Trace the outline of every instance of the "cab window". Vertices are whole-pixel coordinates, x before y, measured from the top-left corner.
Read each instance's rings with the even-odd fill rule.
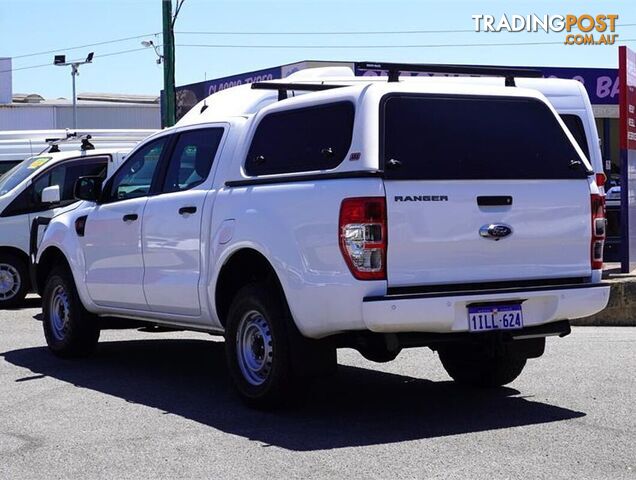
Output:
[[[85,176],[98,176],[105,178],[106,174],[108,158],[102,158],[88,161],[83,160],[62,164],[51,169],[47,172],[35,179],[31,187],[33,204],[40,204],[42,192],[47,187],[58,185],[60,189],[61,204],[67,204],[76,201],[74,197],[74,186],[78,178]]]
[[[106,192],[106,201],[116,201],[147,196],[150,192],[152,184],[157,174],[160,159],[168,138],[164,136],[143,146],[140,150],[136,151],[114,175]]]
[[[210,128],[183,132],[179,136],[170,159],[163,186],[162,192],[173,192],[187,190],[204,182],[208,176],[223,134],[223,128]]]
[[[8,216],[20,214],[37,212],[68,205],[76,201],[74,197],[74,185],[78,178],[84,176],[100,176],[105,179],[109,157],[92,157],[72,160],[58,164],[38,175],[29,186],[17,196],[15,200],[5,209],[2,216]],[[41,203],[42,192],[45,188],[56,185],[60,187],[60,202],[54,205]]]

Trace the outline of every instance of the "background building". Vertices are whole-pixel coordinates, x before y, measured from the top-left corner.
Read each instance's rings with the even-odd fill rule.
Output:
[[[159,129],[161,124],[159,95],[137,95],[98,93],[79,93],[77,97],[77,129]],[[46,99],[36,93],[24,94],[12,92],[11,58],[0,58],[0,130],[44,130],[73,128],[73,114],[72,99]]]

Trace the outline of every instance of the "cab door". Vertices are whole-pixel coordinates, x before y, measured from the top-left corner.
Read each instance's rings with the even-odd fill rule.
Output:
[[[212,167],[225,129],[220,126],[183,131],[177,134],[170,158],[167,162],[158,194],[149,198],[144,211],[142,241],[143,256],[145,268],[144,279],[144,291],[150,310],[165,313],[193,316],[200,316],[201,306],[198,290],[201,272],[201,233],[204,205],[210,188]]]
[[[86,283],[90,297],[97,305],[138,310],[147,310],[148,306],[143,291],[143,279],[144,269],[141,239],[143,215],[149,196],[154,193],[158,176],[160,161],[167,148],[169,137],[163,136],[143,146],[131,155],[105,186],[101,201],[88,215],[83,239],[86,268]]]

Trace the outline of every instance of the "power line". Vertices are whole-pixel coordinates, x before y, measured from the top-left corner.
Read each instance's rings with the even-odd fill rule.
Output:
[[[292,32],[286,32],[280,31],[276,32],[268,31],[177,31],[176,34],[187,35],[270,35],[274,36],[283,35],[296,35],[300,36],[307,35],[389,35],[428,34],[451,33],[476,33],[474,29],[451,29],[443,30],[408,30],[374,31],[310,31],[302,32],[298,31]],[[616,24],[616,27],[629,27],[636,26],[636,23],[631,23],[627,24]]]
[[[177,44],[176,47],[213,48],[225,48],[232,49],[236,48],[273,49],[369,49],[392,48],[421,48],[484,47],[511,46],[521,46],[544,45],[564,44],[563,40],[557,41],[533,42],[497,43],[475,43],[453,44],[417,44],[395,45],[284,45],[264,44],[256,45],[234,44]],[[636,41],[636,38],[632,39],[621,39],[616,41],[616,43],[623,43]]]
[[[107,57],[125,54],[138,51],[147,50],[146,46],[138,48],[131,49],[95,55],[94,58],[98,58]],[[54,64],[49,62],[50,63],[22,67],[5,70],[0,70],[0,73],[11,72],[13,71],[24,70],[39,68],[50,66],[54,66]],[[75,60],[68,60],[69,63],[71,63]],[[163,45],[157,45],[157,47],[161,47]]]
[[[560,39],[559,41],[534,42],[498,43],[474,43],[452,44],[417,44],[395,45],[291,45],[269,44],[254,45],[236,44],[177,44],[176,46],[182,48],[221,48],[234,49],[238,48],[249,49],[328,49],[377,49],[384,48],[388,49],[395,48],[442,48],[465,47],[488,47],[511,46],[530,46],[564,44]],[[138,48],[95,55],[95,58],[114,56],[143,50],[147,47]],[[4,70],[0,71],[1,73],[39,68],[54,65],[51,63],[34,65]],[[620,39],[615,43],[636,42],[636,38]],[[163,45],[157,45],[158,48]]]
[[[176,34],[191,35],[385,35],[404,34],[453,33],[476,32],[467,28],[466,30],[416,30],[394,31],[332,31],[296,32],[276,32],[254,31],[250,32],[240,31],[177,31]]]
[[[113,56],[135,52],[145,50],[147,50],[147,47],[139,47],[141,48],[137,48],[126,50],[95,55],[95,58],[99,58]],[[163,46],[163,45],[159,44],[161,45],[156,45],[157,48],[159,48]]]
[[[16,59],[37,56],[54,53],[62,51],[78,50],[79,49],[110,44],[131,40],[152,36],[158,35],[158,32],[153,33],[122,38],[110,40],[94,43],[70,47],[37,52],[31,53],[14,56],[11,58]]]
[[[372,31],[327,31],[287,32],[255,31],[180,31],[175,33],[182,35],[271,35],[288,35],[292,36],[303,35],[393,35],[455,33],[476,33],[471,29],[451,29],[445,30],[404,30]],[[64,51],[68,51],[122,42],[146,37],[159,35],[162,32],[153,32],[146,34],[138,35],[99,42],[69,47],[61,48],[12,56],[13,59],[17,59],[43,55]],[[636,26],[636,22],[626,24],[617,24],[616,27],[629,27]],[[27,67],[13,69],[19,70]],[[27,68],[35,68],[35,66]]]

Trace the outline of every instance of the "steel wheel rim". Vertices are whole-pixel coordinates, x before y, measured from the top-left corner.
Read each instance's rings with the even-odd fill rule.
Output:
[[[70,322],[70,306],[68,296],[63,286],[59,285],[54,288],[49,304],[49,312],[51,329],[54,336],[57,340],[64,340],[66,336]]]
[[[270,327],[268,323],[260,312],[253,310],[246,313],[242,318],[239,324],[237,338],[236,337],[237,358],[240,369],[244,377],[251,385],[258,386],[262,385],[268,378],[271,371],[273,360],[273,340]]]
[[[21,277],[17,269],[11,264],[2,263],[0,266],[0,300],[8,300],[16,296],[21,287]]]

